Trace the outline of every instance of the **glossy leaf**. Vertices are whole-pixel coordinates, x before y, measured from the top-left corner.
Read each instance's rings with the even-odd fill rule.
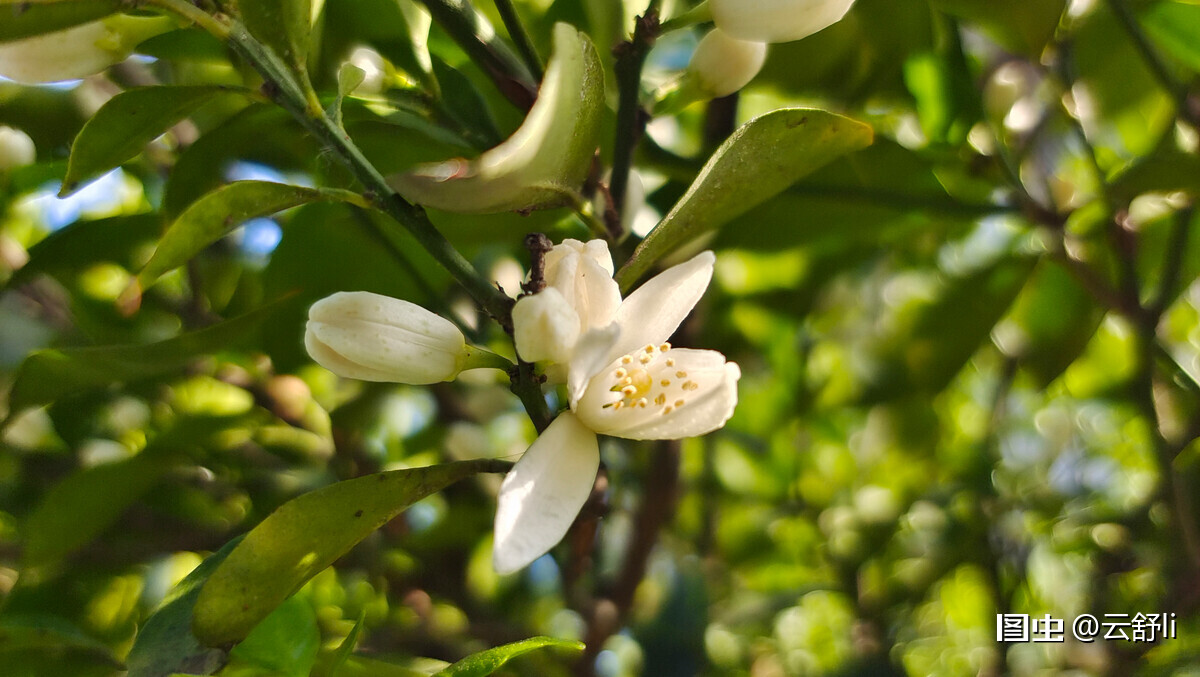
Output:
[[[212,647],[243,639],[263,619],[306,582],[352,548],[357,543],[418,500],[467,477],[495,468],[489,461],[474,461],[378,473],[342,482],[305,494],[283,505],[248,534],[246,538],[205,584],[197,604],[193,626],[197,636]]]
[[[146,345],[125,345],[41,350],[32,354],[20,365],[10,395],[10,416],[29,407],[47,404],[63,398],[118,383],[150,378],[175,372],[202,355],[229,348],[250,341],[260,326],[289,304],[290,298],[268,304],[240,317],[170,339]]]
[[[1038,56],[1052,37],[1067,4],[1066,0],[1014,0],[1003,3],[997,3],[991,0],[930,0],[934,6],[980,27],[993,39],[1005,47],[1029,56]]]
[[[1200,71],[1200,7],[1194,3],[1173,1],[1164,1],[1153,4],[1144,14],[1143,18],[1148,32],[1173,55],[1194,71]]]
[[[263,181],[238,181],[218,189],[196,201],[174,222],[163,236],[151,258],[137,276],[138,292],[151,286],[165,273],[184,264],[202,250],[248,220],[267,215],[304,204],[324,200],[341,200],[362,201],[355,194],[327,189],[316,189]]]
[[[667,216],[651,231],[616,277],[626,291],[657,261],[683,245],[719,227],[783,191],[802,178],[840,156],[866,147],[873,142],[873,130],[865,124],[825,111],[805,109],[781,109],[761,116],[743,125],[715,152],[686,193]]]
[[[179,583],[142,626],[126,660],[129,677],[168,677],[176,673],[186,673],[194,675],[211,675],[223,665],[227,655],[225,651],[202,646],[191,632],[191,621],[194,606],[202,585],[216,568],[241,541],[241,537],[237,537],[208,557]]]
[[[546,637],[536,637],[486,650],[472,655],[436,673],[434,677],[485,677],[492,674],[510,660],[524,654],[544,648],[553,647],[580,652],[585,648],[582,642]]]
[[[596,149],[604,105],[604,76],[596,48],[586,36],[569,25],[560,24],[555,27],[555,49],[537,100],[521,127],[506,141],[473,160],[455,159],[436,164],[420,166],[409,172],[391,177],[389,181],[406,199],[422,205],[456,213],[474,214],[532,210],[571,204],[582,187]]]
[[[0,0],[0,43],[62,30],[107,16],[119,10],[125,4],[120,0],[69,0],[51,3],[31,3],[24,0]]]
[[[238,90],[218,85],[175,87],[147,87],[128,90],[117,95],[105,103],[83,127],[72,146],[67,173],[59,197],[64,197],[78,190],[84,182],[120,165],[139,154],[145,146],[203,105],[223,95],[239,94]]]

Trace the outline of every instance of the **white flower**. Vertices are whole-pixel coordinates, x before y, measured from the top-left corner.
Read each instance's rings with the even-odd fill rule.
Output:
[[[854,0],[708,0],[713,19],[717,28],[736,38],[769,43],[788,42],[804,38],[829,26],[843,18],[853,4]]]
[[[767,47],[766,43],[737,39],[718,28],[707,34],[700,42],[693,53],[688,68],[689,73],[695,78],[701,90],[707,95],[714,98],[727,96],[741,89],[757,75],[765,62]]]
[[[724,426],[736,407],[739,367],[715,351],[676,349],[665,343],[701,298],[710,281],[715,258],[711,252],[705,252],[652,278],[617,307],[610,325],[588,331],[578,339],[568,363],[567,380],[570,410],[558,416],[526,452],[502,483],[495,525],[494,566],[499,573],[509,573],[524,567],[561,540],[590,493],[599,463],[597,434],[634,439],[674,439],[702,435]]]
[[[360,380],[421,385],[453,380],[463,369],[501,366],[500,358],[480,349],[467,346],[462,332],[449,321],[419,306],[405,301],[367,292],[341,292],[321,300],[311,307],[305,335],[305,345],[311,357],[322,366],[341,376]]]
[[[36,148],[34,143],[28,135],[20,130],[5,126],[0,126],[0,172],[6,171],[31,164],[36,161]]]
[[[0,75],[22,83],[41,83],[81,78],[98,72],[127,58],[139,43],[149,38],[175,28],[174,22],[166,17],[138,17],[116,14],[105,18],[58,31],[0,44]]]
[[[518,353],[527,361],[565,363],[571,356],[577,340],[589,331],[610,325],[621,302],[619,287],[612,278],[614,269],[610,253],[604,240],[594,240],[586,243],[569,238],[546,254],[544,260],[545,291],[519,299],[513,310],[514,340]]]

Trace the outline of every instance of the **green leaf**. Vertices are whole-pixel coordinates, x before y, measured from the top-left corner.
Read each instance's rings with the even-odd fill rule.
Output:
[[[596,48],[586,36],[567,24],[558,24],[555,29],[555,49],[536,102],[521,126],[508,140],[471,161],[459,159],[418,167],[409,172],[391,177],[390,182],[406,199],[422,205],[455,213],[475,214],[533,210],[572,204],[581,190],[597,146],[604,105],[604,76]]]
[[[197,602],[193,626],[196,636],[212,647],[244,639],[255,626],[312,577],[350,550],[353,546],[416,501],[471,475],[492,470],[496,465],[486,460],[378,473],[337,483],[301,496],[283,505],[255,528],[206,583]]]
[[[826,111],[805,109],[781,109],[756,118],[742,126],[715,152],[686,193],[667,216],[651,231],[615,278],[626,291],[659,259],[780,193],[805,176],[840,156],[869,146],[873,140],[872,128],[864,124]]]
[[[26,283],[39,274],[46,274],[64,281],[74,277],[94,263],[108,261],[132,267],[135,250],[143,244],[153,243],[161,233],[161,218],[155,214],[142,214],[89,221],[80,221],[52,233],[29,250],[29,261],[16,271],[5,287],[13,287]]]
[[[1002,46],[1028,56],[1038,56],[1053,37],[1067,3],[1066,0],[1011,0],[1001,3],[990,0],[929,0],[935,7],[973,23]]]
[[[330,189],[318,189],[261,181],[238,181],[222,187],[202,197],[185,210],[163,236],[151,258],[137,276],[138,293],[151,286],[165,273],[184,264],[202,250],[248,220],[316,201],[337,200],[362,203],[362,198],[349,192]]]
[[[126,345],[42,350],[32,354],[19,367],[10,394],[10,418],[16,413],[30,407],[51,403],[61,398],[108,386],[113,383],[150,378],[180,370],[199,356],[240,345],[252,339],[260,326],[289,305],[291,298],[276,301],[237,318],[167,340],[146,345]]]
[[[292,596],[261,621],[246,638],[231,651],[231,658],[268,669],[271,673],[288,677],[306,677],[310,674],[318,652],[320,639],[316,616],[310,604],[302,598]]]
[[[62,30],[107,16],[114,13],[123,6],[122,0],[81,0],[33,4],[25,0],[0,0],[0,43]]]
[[[59,196],[64,197],[78,190],[84,182],[120,165],[139,154],[146,145],[192,113],[201,106],[223,95],[245,93],[238,90],[218,85],[173,87],[165,86],[137,88],[120,93],[104,104],[80,131],[72,146],[68,169]]]
[[[360,616],[354,627],[334,653],[324,672],[331,677],[336,677],[339,671],[353,654],[356,645],[361,634],[365,619],[365,610]]]
[[[290,66],[298,73],[304,73],[310,37],[312,17],[311,0],[242,0],[238,5],[244,25],[254,37],[275,51]]]
[[[434,677],[485,677],[492,674],[510,660],[521,655],[543,648],[554,647],[576,651],[581,651],[585,648],[583,643],[572,640],[565,640],[546,637],[536,637],[486,650],[467,657],[436,673]]]
[[[33,567],[54,562],[87,544],[115,522],[124,511],[160,481],[165,474],[178,464],[178,459],[172,455],[150,454],[143,452],[128,459],[99,465],[75,473],[49,491],[39,506],[25,522],[25,565]]]
[[[896,323],[896,330],[878,338],[880,368],[872,374],[863,399],[869,402],[884,400],[906,393],[936,394],[945,388],[987,338],[1028,280],[1036,260],[1027,256],[1013,254],[971,272],[943,279],[930,297],[903,311],[904,317]]]
[[[1200,6],[1193,3],[1169,1],[1153,4],[1141,17],[1150,35],[1173,55],[1194,71],[1200,71]]]
[[[1031,373],[1041,387],[1045,387],[1065,371],[1083,352],[1103,320],[1105,312],[1089,292],[1062,265],[1045,259],[1040,264],[1017,300],[1004,326],[1008,328],[1003,332],[997,331],[1003,349],[1018,359],[1022,367]]]
[[[191,632],[191,623],[194,606],[202,585],[216,568],[242,540],[239,536],[208,557],[179,583],[142,626],[126,660],[129,677],[166,677],[181,672],[196,675],[212,675],[226,661],[226,651],[203,647]]]

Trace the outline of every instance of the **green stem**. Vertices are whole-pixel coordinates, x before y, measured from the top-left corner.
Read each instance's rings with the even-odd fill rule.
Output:
[[[524,63],[496,34],[489,22],[475,10],[467,0],[419,0],[438,23],[475,63],[479,64],[505,96],[517,106],[526,110],[531,107],[536,95],[536,82]]]
[[[229,40],[231,30],[229,26],[185,0],[144,0],[144,4],[159,7],[190,21],[223,41]]]
[[[519,16],[510,0],[494,0],[497,9],[506,28],[518,51],[524,60],[525,64],[536,80],[541,80],[543,76],[543,69],[542,62]]]
[[[346,133],[338,127],[319,106],[315,109],[309,105],[309,97],[278,57],[253,39],[243,27],[236,24],[230,34],[230,43],[267,81],[277,88],[276,100],[324,145],[334,150],[344,163],[367,190],[367,197],[373,207],[386,213],[403,226],[468,292],[487,312],[503,324],[507,324],[512,302],[474,269],[470,264],[431,223],[423,209],[407,202],[392,189]]]

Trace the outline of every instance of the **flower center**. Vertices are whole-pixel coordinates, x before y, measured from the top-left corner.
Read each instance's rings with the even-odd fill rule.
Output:
[[[665,416],[686,405],[685,393],[699,389],[699,385],[688,378],[688,372],[676,368],[675,359],[670,356],[671,345],[667,342],[658,346],[648,345],[636,353],[625,355],[618,360],[618,366],[612,374],[610,391],[621,395],[620,399],[602,406],[607,409],[611,408],[615,411],[625,409],[657,409]]]

